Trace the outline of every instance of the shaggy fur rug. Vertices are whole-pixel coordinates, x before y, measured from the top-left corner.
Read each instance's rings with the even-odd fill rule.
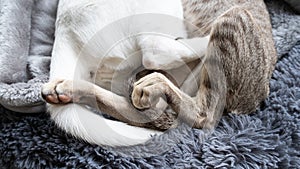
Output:
[[[275,1],[267,1],[268,6],[272,17],[273,31],[277,49],[280,57],[273,75],[270,86],[271,90],[270,95],[255,114],[238,116],[234,115],[224,116],[213,133],[207,133],[202,130],[189,128],[185,126],[170,131],[164,135],[156,138],[144,145],[117,149],[92,145],[73,138],[57,128],[49,119],[48,114],[21,114],[6,109],[0,106],[0,168],[128,168],[299,168],[300,164],[300,67],[300,38],[299,27],[300,17],[296,15],[283,2]]]

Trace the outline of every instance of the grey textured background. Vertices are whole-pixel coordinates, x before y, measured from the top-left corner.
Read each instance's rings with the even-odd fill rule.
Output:
[[[54,38],[56,11],[58,0],[0,0],[0,65],[0,103],[7,108],[15,111],[25,113],[42,112],[45,110],[45,106],[40,96],[40,88],[43,83],[47,82],[49,74],[49,69],[50,59]]]

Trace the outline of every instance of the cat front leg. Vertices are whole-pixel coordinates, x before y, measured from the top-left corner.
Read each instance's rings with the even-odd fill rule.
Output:
[[[142,78],[134,84],[134,87],[131,98],[134,106],[138,109],[152,109],[156,104],[160,98],[164,98],[171,107],[176,114],[177,120],[182,121],[189,125],[194,127],[199,128],[207,127],[206,124],[209,120],[205,111],[207,110],[202,103],[197,103],[195,98],[189,96],[183,92],[178,88],[167,78],[163,74],[159,73],[152,73]],[[164,121],[161,122],[164,123]]]
[[[175,121],[175,117],[170,114],[164,112],[164,109],[155,108],[144,111],[140,111],[131,104],[128,99],[124,97],[102,88],[94,84],[87,81],[79,80],[75,80],[77,81],[58,79],[60,80],[54,80],[44,85],[42,91],[42,95],[45,100],[50,104],[54,106],[66,106],[70,105],[75,104],[81,107],[85,105],[98,109],[102,112],[116,119],[131,125],[159,130],[165,130],[171,127]]]
[[[142,62],[143,66],[147,69],[162,70],[167,70],[177,68],[187,63],[198,59],[203,57],[205,53],[209,40],[209,36],[190,39],[181,39],[171,38],[166,36],[160,35],[149,35],[140,37],[138,42],[143,54],[142,58]]]

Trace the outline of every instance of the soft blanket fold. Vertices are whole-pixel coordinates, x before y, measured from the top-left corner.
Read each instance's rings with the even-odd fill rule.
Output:
[[[44,103],[40,97],[40,86],[48,80],[50,59],[54,37],[54,29],[55,25],[56,11],[58,0],[5,0],[1,0],[0,31],[0,64],[2,65],[0,68],[0,103],[7,108],[16,111],[24,113],[43,112],[45,109]]]

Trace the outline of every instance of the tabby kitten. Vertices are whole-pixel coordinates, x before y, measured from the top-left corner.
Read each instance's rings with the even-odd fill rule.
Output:
[[[178,115],[180,115],[179,120],[188,123],[197,128],[213,128],[222,115],[223,111],[238,114],[247,114],[253,112],[259,105],[269,94],[269,83],[277,58],[273,40],[270,19],[269,15],[263,0],[216,0],[212,1],[208,0],[183,0],[184,14],[186,21],[196,26],[197,30],[187,27],[190,38],[201,37],[209,35],[210,39],[206,53],[206,60],[203,59],[204,65],[196,75],[201,77],[199,88],[195,97],[191,97],[180,91],[173,85],[166,87],[163,90],[168,98],[167,101],[176,114],[168,113],[164,114],[150,125],[157,126],[161,129],[165,129],[171,126],[171,121],[175,120]],[[141,98],[142,96],[134,93],[142,91],[142,87],[136,86],[138,90],[133,90],[133,105],[137,107],[142,108],[140,100],[134,98],[137,97]],[[168,81],[162,77],[163,81]]]

